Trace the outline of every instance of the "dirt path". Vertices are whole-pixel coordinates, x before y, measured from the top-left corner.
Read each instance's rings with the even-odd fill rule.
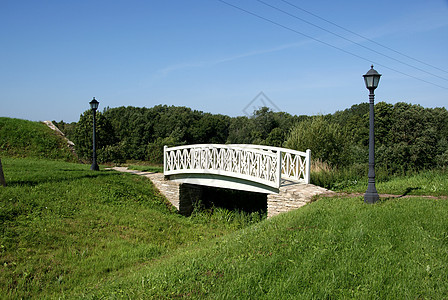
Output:
[[[389,194],[379,194],[380,198],[384,199],[405,198],[417,198],[438,199],[448,199],[448,196],[442,196],[422,195],[411,195],[405,194],[401,195]],[[365,193],[356,193],[336,192],[332,192],[334,193],[325,194],[322,196],[329,197],[363,197]]]

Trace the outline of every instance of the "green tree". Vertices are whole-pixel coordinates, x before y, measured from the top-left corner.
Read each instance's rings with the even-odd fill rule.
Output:
[[[92,142],[93,130],[93,118],[91,110],[88,110],[81,114],[79,121],[77,123],[73,133],[73,140],[78,157],[89,162],[92,158],[93,140]],[[96,112],[96,135],[98,155],[98,162],[104,162],[104,160],[100,154],[103,152],[105,147],[111,145],[115,144],[117,140],[115,136],[113,128],[110,121],[100,112]]]
[[[276,127],[270,132],[265,141],[266,145],[278,147],[282,147],[286,137],[285,131],[279,127]]]
[[[189,135],[194,143],[213,143],[222,144],[226,142],[229,133],[230,117],[222,115],[214,115],[209,113],[205,113],[195,122],[191,126],[191,131]]]
[[[174,136],[168,136],[170,137],[161,138],[161,137],[157,138],[154,142],[148,144],[146,148],[146,155],[145,160],[151,163],[156,164],[163,164],[163,160],[164,146],[172,147],[177,146],[184,144],[184,143],[178,141],[176,137]]]
[[[255,126],[255,127],[259,133],[258,134],[261,139],[264,140],[268,137],[269,134],[273,129],[278,127],[278,122],[277,124],[274,112],[267,107],[261,107],[260,109],[256,110],[251,118],[253,119]]]
[[[388,169],[392,172],[405,172],[409,170],[420,170],[434,166],[437,153],[437,128],[433,121],[432,111],[421,106],[399,102],[394,105],[379,103],[378,109],[379,113],[376,116],[376,132],[379,132],[377,152],[378,162],[379,165]]]
[[[256,137],[255,136],[256,128],[253,119],[250,119],[244,116],[237,116],[239,117],[232,118],[229,125],[229,132],[227,140],[227,143],[232,144],[251,144]]]
[[[311,149],[313,159],[319,159],[335,166],[339,166],[346,163],[345,155],[345,140],[342,129],[338,124],[329,122],[324,116],[319,115],[299,123],[293,127],[285,143],[285,147],[301,151],[305,151],[307,149]]]
[[[59,122],[58,122],[54,120],[51,122],[62,132],[63,132],[66,137],[70,140],[71,140],[76,123],[75,122],[69,123],[67,123],[62,120]]]

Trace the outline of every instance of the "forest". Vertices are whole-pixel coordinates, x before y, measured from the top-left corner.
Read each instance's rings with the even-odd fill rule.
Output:
[[[163,146],[204,143],[259,144],[284,147],[303,151],[311,148],[313,161],[321,162],[332,168],[361,170],[365,170],[368,161],[369,103],[361,103],[333,114],[310,116],[301,115],[297,116],[282,112],[275,112],[266,107],[261,107],[249,116],[230,117],[225,115],[206,113],[185,107],[158,105],[151,108],[128,107],[106,108],[101,112],[97,112],[97,156],[100,163],[121,163],[131,160],[146,161],[153,164],[161,164],[163,160]],[[380,102],[375,105],[375,120],[376,166],[390,174],[405,174],[410,171],[418,171],[438,168],[445,169],[448,165],[448,112],[446,108],[425,108],[420,105],[399,102],[395,104]],[[62,121],[54,123],[75,143],[78,156],[81,160],[90,161],[92,154],[92,113],[88,109],[80,117],[78,122],[69,124]]]

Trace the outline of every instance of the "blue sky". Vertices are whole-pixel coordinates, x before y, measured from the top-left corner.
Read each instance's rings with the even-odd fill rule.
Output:
[[[372,63],[382,76],[375,100],[393,103],[401,101],[429,107],[448,107],[448,0],[318,1],[287,0],[300,10],[281,0],[224,0],[265,19],[254,16],[217,0],[111,1],[34,1],[0,0],[0,115],[31,120],[78,121],[81,113],[89,108],[88,102],[94,97],[100,101],[100,108],[124,106],[150,107],[160,104],[187,106],[197,110],[234,116],[244,115],[248,105],[254,108],[264,102],[253,98],[263,91],[272,109],[299,115],[328,114],[369,100],[362,78]],[[322,18],[408,56],[403,56],[326,22]],[[314,13],[318,18],[303,11]]]

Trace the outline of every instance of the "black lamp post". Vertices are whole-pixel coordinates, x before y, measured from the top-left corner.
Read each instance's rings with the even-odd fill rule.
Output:
[[[96,111],[99,105],[99,102],[93,96],[93,100],[89,102],[91,108],[93,112],[93,155],[92,164],[90,169],[95,171],[99,171],[99,167],[96,161]]]
[[[374,70],[372,65],[370,70],[363,76],[365,81],[366,88],[370,91],[369,98],[369,106],[370,110],[369,121],[369,160],[368,183],[368,187],[366,192],[364,196],[364,202],[369,204],[377,202],[379,200],[379,196],[375,186],[375,158],[374,151],[375,153],[374,138],[374,91],[378,86],[381,74]]]

